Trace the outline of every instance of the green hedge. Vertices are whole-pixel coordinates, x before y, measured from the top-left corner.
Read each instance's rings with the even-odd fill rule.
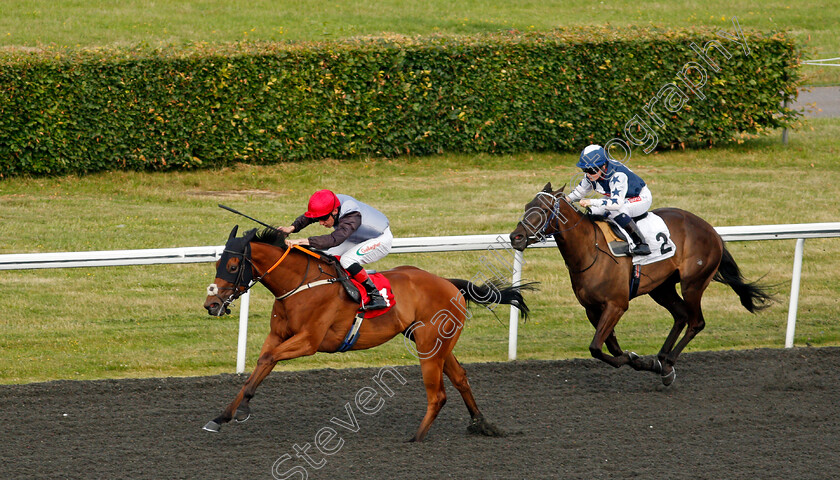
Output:
[[[462,37],[393,37],[358,39],[332,43],[193,45],[173,51],[143,48],[87,50],[0,51],[0,176],[81,173],[117,169],[165,169],[216,166],[238,161],[266,163],[325,157],[420,155],[444,151],[475,152],[567,151],[619,137],[629,140],[625,127],[636,114],[657,131],[656,149],[736,140],[795,122],[795,113],[777,108],[784,97],[795,96],[800,51],[786,34],[747,32],[748,56],[739,44],[708,30],[680,31],[595,27],[534,33],[511,32]],[[663,109],[661,99],[653,111],[664,124],[657,126],[643,110],[662,87],[675,80],[688,61],[705,67],[707,80],[701,97],[682,88],[690,97],[675,114]],[[721,71],[713,72],[690,47],[691,42],[701,47],[716,39],[732,56],[728,59],[712,49]],[[688,77],[698,84],[702,74],[696,67]]]

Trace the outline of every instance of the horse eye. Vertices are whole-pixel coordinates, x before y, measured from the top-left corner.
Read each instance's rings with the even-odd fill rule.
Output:
[[[234,264],[229,267],[229,271],[232,273],[238,272],[239,266],[238,264]]]

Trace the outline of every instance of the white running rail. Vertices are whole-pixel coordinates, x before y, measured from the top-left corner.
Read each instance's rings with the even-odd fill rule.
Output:
[[[207,246],[160,249],[99,251],[0,255],[0,270],[112,266],[214,262],[220,258],[224,246]],[[746,241],[796,239],[785,347],[793,347],[805,239],[840,237],[840,222],[823,223],[716,227],[724,241]],[[395,238],[391,254],[433,252],[486,250],[495,254],[503,251],[509,255],[512,251],[506,234]],[[248,295],[242,295],[241,300],[236,373],[244,372],[248,316]],[[509,359],[516,359],[519,312],[515,307],[511,307],[509,335]],[[512,266],[506,267],[515,285],[520,281],[524,257],[522,252],[515,252],[512,257]],[[532,245],[528,248],[544,248],[557,247],[552,239],[544,243]],[[500,255],[493,255],[495,261]]]

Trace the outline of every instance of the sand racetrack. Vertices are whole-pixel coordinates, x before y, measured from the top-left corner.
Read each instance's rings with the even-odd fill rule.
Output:
[[[200,428],[221,411],[239,389],[245,378],[236,375],[190,378],[53,382],[0,386],[0,408],[7,418],[0,443],[0,478],[205,478],[380,478],[415,479],[464,478],[690,478],[694,479],[833,478],[840,476],[840,347],[686,353],[679,359],[676,384],[665,389],[655,375],[624,368],[617,371],[595,360],[535,361],[465,365],[479,406],[487,418],[508,434],[500,439],[466,434],[469,416],[457,391],[447,382],[448,401],[423,444],[404,443],[415,431],[425,410],[425,396],[418,366],[395,368],[407,382],[403,385],[389,372],[381,377],[392,390],[390,398],[373,380],[379,369],[328,370],[272,373],[252,400],[253,418],[242,424],[225,424],[217,435]],[[355,404],[356,393],[377,389],[384,404],[378,412],[364,415]],[[314,465],[297,455],[296,444]],[[321,430],[320,444],[327,455],[314,445]]]

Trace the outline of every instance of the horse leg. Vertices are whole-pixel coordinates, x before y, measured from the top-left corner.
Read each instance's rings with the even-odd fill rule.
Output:
[[[609,352],[614,356],[620,356],[624,354],[618,343],[613,330],[606,339],[605,342]],[[597,329],[599,318],[600,320],[601,311],[595,308],[586,309],[587,316],[593,327]]]
[[[636,359],[631,352],[623,352],[620,347],[614,334],[614,328],[621,316],[627,310],[609,302],[606,307],[600,311],[596,308],[586,308],[587,314],[590,321],[596,328],[596,332],[590,345],[589,349],[592,356],[616,368],[629,363],[630,365]],[[611,355],[606,355],[602,349],[605,342]]]
[[[633,351],[623,351],[621,348],[613,331],[605,340],[605,344],[609,352],[615,357],[620,358],[623,363],[628,365],[637,371],[644,370],[652,370],[655,363],[654,360],[646,361]],[[659,373],[660,369],[655,372]]]
[[[660,373],[663,377],[663,383],[670,385],[675,378],[675,371],[673,367],[673,363],[666,360],[671,352],[676,342],[686,325],[689,317],[689,310],[685,301],[680,297],[675,288],[675,282],[667,282],[652,290],[649,294],[656,303],[667,309],[672,316],[674,321],[673,325],[664,343],[656,357],[652,362],[651,368],[646,368],[656,373]]]
[[[701,307],[701,297],[704,290],[696,290],[684,289],[683,292],[685,299],[682,303],[687,312],[687,327],[685,333],[676,346],[668,352],[663,362],[662,380],[666,386],[671,384],[675,378],[675,372],[674,367],[677,358],[682,351],[693,338],[706,327]]]
[[[427,434],[431,425],[443,406],[446,402],[446,397],[442,375],[444,361],[441,355],[436,355],[429,358],[420,360],[422,376],[427,395],[427,411],[414,437],[409,440],[409,442],[419,442],[423,440]]]
[[[630,351],[624,352],[620,346],[613,330],[607,337],[604,342],[609,352],[615,357],[622,357],[622,361],[638,371],[645,369],[640,366],[640,357],[635,353]],[[596,329],[600,318],[600,312],[596,309],[587,309],[587,315],[591,323]]]
[[[493,425],[487,422],[479,410],[476,403],[464,369],[457,360],[451,351],[444,360],[443,371],[450,380],[455,388],[459,391],[467,407],[471,417],[471,422],[468,428],[469,433],[486,435],[487,436],[503,436],[503,432]]]
[[[235,417],[238,421],[243,422],[249,418],[250,414],[249,403],[260,383],[267,377],[278,361],[314,354],[318,348],[310,340],[309,334],[297,334],[282,342],[279,336],[270,333],[264,344],[256,366],[240,391],[234,399],[220,415],[206,424],[202,429],[213,432],[219,432],[221,424],[229,422]]]

